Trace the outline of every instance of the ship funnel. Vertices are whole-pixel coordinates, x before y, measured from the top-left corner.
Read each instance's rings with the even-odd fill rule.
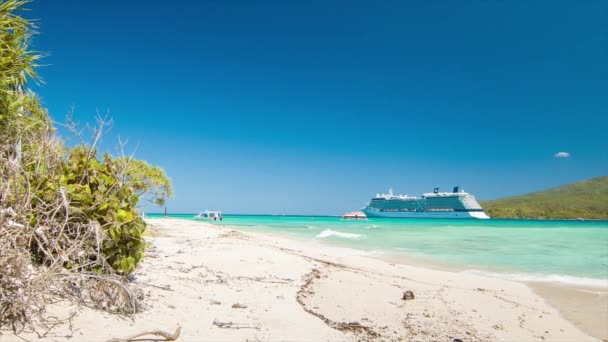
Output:
[[[459,186],[455,186],[453,189],[453,193],[458,193],[459,191]]]

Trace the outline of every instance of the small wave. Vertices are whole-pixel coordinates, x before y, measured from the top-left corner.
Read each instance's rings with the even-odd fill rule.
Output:
[[[339,232],[329,229],[325,229],[327,230],[324,230],[315,237],[320,238],[326,238],[332,236],[343,237],[341,238],[356,239],[362,237],[362,235],[360,234],[349,233]]]
[[[373,225],[369,226],[365,226],[364,229],[376,229],[378,228],[377,225]]]
[[[381,250],[358,250],[352,254],[366,256],[381,256],[385,254],[385,252]]]
[[[515,281],[530,282],[557,283],[590,287],[601,287],[603,288],[608,287],[608,279],[604,279],[584,277],[578,277],[566,275],[550,274],[537,274],[515,273],[506,273],[488,272],[476,270],[468,270],[463,272],[463,273],[476,275],[485,277],[498,278]]]

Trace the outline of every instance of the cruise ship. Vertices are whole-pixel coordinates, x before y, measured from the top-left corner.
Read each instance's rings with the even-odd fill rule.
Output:
[[[487,219],[491,218],[485,212],[474,196],[461,190],[456,185],[452,192],[439,192],[439,188],[435,188],[433,193],[424,193],[420,198],[406,195],[394,195],[391,188],[388,194],[377,194],[362,211],[369,217],[406,218],[464,218]]]

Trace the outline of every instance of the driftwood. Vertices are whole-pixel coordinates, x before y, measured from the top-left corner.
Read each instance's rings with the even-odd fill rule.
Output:
[[[142,336],[151,335],[159,336],[165,339],[160,341],[173,341],[177,340],[180,335],[181,331],[181,326],[178,326],[173,334],[164,331],[158,330],[148,331],[122,338],[115,338],[105,341],[108,342],[123,342],[136,341],[134,340],[141,341],[149,340],[152,341],[159,341],[158,339],[154,338],[141,338]]]
[[[296,300],[306,312],[315,316],[322,320],[325,324],[334,329],[341,331],[350,331],[356,333],[364,333],[370,339],[379,338],[380,334],[374,331],[371,327],[365,326],[357,322],[340,322],[334,321],[322,314],[308,307],[304,301],[305,298],[314,293],[312,289],[314,280],[321,278],[321,273],[318,269],[314,269],[304,277],[305,282],[297,293]]]
[[[215,320],[214,319],[213,325],[220,327],[218,328],[231,329],[252,329],[259,330],[260,328],[255,326],[241,323],[227,322],[223,322]]]

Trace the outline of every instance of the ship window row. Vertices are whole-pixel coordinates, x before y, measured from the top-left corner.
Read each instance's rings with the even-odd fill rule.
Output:
[[[390,209],[378,209],[378,211],[392,212],[411,211],[420,211],[416,209],[392,209],[388,208]]]
[[[399,209],[392,209],[372,208],[377,211],[382,212],[422,212],[426,211],[431,212],[483,212],[483,209],[465,209],[445,208],[429,208],[423,209],[425,208],[407,209],[403,208]]]

